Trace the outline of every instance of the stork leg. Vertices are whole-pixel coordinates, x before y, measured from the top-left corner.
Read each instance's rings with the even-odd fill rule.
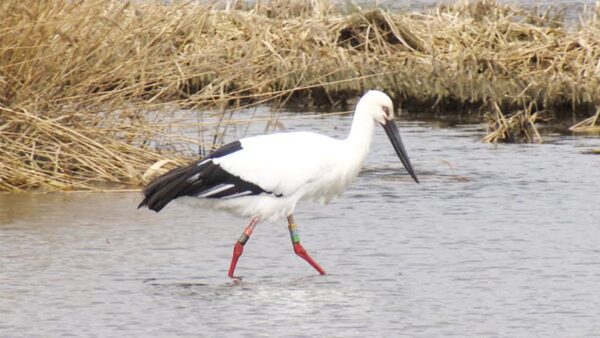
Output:
[[[237,264],[239,257],[242,255],[244,246],[248,240],[257,224],[258,224],[259,220],[258,218],[253,218],[249,224],[244,230],[244,231],[234,246],[233,254],[229,269],[228,276],[231,278],[235,278],[233,274]]]
[[[309,255],[302,245],[301,246],[299,235],[297,230],[297,226],[294,221],[293,215],[290,214],[288,217],[288,228],[290,233],[291,239],[295,253],[306,261],[322,275],[326,274],[322,267],[313,259]]]

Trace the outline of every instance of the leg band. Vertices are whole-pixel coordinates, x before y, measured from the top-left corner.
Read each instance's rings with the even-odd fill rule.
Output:
[[[296,224],[294,223],[290,223],[288,227],[290,234],[292,243],[294,243],[295,244],[300,242],[300,239]]]
[[[249,238],[249,236],[245,233],[243,233],[238,240],[238,241],[241,245],[245,245]]]

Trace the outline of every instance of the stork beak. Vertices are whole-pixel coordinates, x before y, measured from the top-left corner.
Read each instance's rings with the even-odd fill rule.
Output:
[[[404,166],[416,183],[420,183],[416,176],[413,169],[405,149],[402,142],[398,129],[394,121],[386,119],[386,123],[382,125],[386,132],[396,152]]]

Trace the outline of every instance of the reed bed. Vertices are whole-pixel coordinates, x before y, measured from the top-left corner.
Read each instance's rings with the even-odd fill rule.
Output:
[[[132,125],[120,116],[103,115],[94,117],[96,121],[91,120],[89,115],[76,113],[63,113],[60,117],[50,118],[34,114],[26,110],[15,110],[0,108],[3,118],[2,130],[0,134],[0,158],[0,190],[27,190],[33,187],[42,187],[46,190],[86,190],[112,186],[126,182],[130,184],[142,183],[149,174],[163,166],[173,166],[182,163],[176,158],[168,159],[154,149],[145,146],[141,140],[148,139],[149,128]],[[154,167],[149,167],[148,163],[157,163]]]
[[[279,106],[293,101],[311,108],[323,106],[341,107],[366,89],[379,88],[391,94],[399,105],[420,110],[474,107],[494,117],[490,130],[497,133],[488,141],[528,139],[537,141],[540,135],[529,129],[524,133],[517,128],[535,128],[535,118],[540,114],[600,106],[600,35],[599,6],[588,12],[580,24],[569,29],[559,16],[486,1],[437,7],[425,13],[392,12],[374,8],[342,11],[326,1],[275,0],[250,6],[234,2],[227,8],[181,1],[165,4],[161,1],[128,2],[109,0],[63,1],[4,0],[0,4],[0,88],[0,190],[42,189],[47,190],[92,189],[100,182],[139,183],[145,179],[149,167],[174,166],[182,155],[168,145],[179,141],[165,136],[167,125],[159,112],[183,109],[226,111],[266,103]]]

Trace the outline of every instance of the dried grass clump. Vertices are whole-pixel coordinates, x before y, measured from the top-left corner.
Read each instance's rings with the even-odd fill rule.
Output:
[[[600,105],[600,24],[598,7],[573,29],[568,29],[559,17],[525,10],[487,0],[438,7],[426,13],[392,13],[379,9],[360,10],[344,14],[325,0],[298,1],[290,0],[260,1],[251,6],[234,1],[226,8],[189,2],[92,0],[70,1],[1,0],[0,5],[0,132],[2,156],[0,190],[39,188],[49,190],[91,187],[97,181],[136,183],[148,167],[177,155],[156,146],[155,138],[164,134],[165,123],[149,118],[148,112],[165,111],[171,106],[198,109],[238,107],[269,102],[283,104],[293,100],[312,106],[342,104],[369,88],[381,88],[406,106],[431,107],[470,106],[488,107],[490,101],[508,114],[533,104],[541,110]],[[532,126],[534,114],[522,113],[517,120],[490,109],[499,128]],[[173,150],[179,141],[169,137],[159,142]],[[536,133],[525,132],[536,141]]]
[[[581,133],[600,133],[600,106],[598,106],[595,114],[592,116],[570,127],[570,131]]]
[[[523,142],[528,143],[541,143],[542,139],[536,128],[535,124],[540,112],[532,112],[533,105],[506,116],[502,112],[500,108],[497,104],[493,103],[495,113],[486,116],[489,121],[487,129],[488,129],[487,135],[483,138],[483,142],[492,143],[502,142],[509,143]]]

